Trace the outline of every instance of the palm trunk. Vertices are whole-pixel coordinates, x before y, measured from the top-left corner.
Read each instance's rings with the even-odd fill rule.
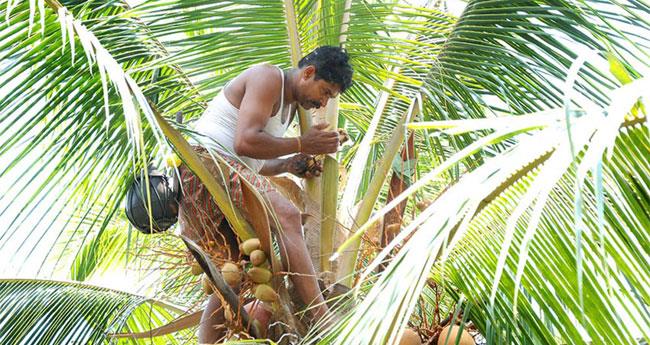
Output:
[[[323,164],[321,210],[321,226],[320,249],[320,268],[321,272],[332,270],[331,263],[329,259],[334,249],[334,242],[337,226],[336,212],[337,213],[339,165],[335,155],[325,155]],[[339,96],[334,100],[330,101],[327,107],[326,119],[332,128],[337,128],[338,124],[338,104]]]

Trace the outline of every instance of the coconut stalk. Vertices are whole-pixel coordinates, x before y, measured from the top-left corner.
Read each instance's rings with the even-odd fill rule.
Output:
[[[388,78],[384,83],[377,99],[377,105],[371,121],[351,163],[340,204],[339,210],[341,210],[339,219],[346,230],[361,225],[352,218],[351,210],[355,209],[355,204],[358,191],[368,159],[376,131],[387,104],[390,91],[394,88],[396,80],[392,78]],[[356,253],[344,252],[341,260],[345,262],[345,266],[349,266],[351,261],[356,261]],[[336,273],[339,280],[340,279],[351,273],[350,266]],[[389,71],[389,75],[392,73],[398,74],[401,70],[398,66]],[[343,240],[348,240],[350,235],[353,231],[341,235]],[[424,3],[424,7],[429,7],[433,1],[429,0]],[[331,260],[338,256],[338,252],[329,259]],[[411,39],[413,34],[408,35]],[[418,104],[414,109],[419,108]],[[408,112],[416,111],[412,109]]]
[[[297,21],[294,4],[292,0],[284,0],[285,11],[287,22],[288,39],[289,43],[291,63],[294,68],[298,67],[298,63],[302,56],[302,52],[297,25]],[[304,226],[308,246],[313,266],[320,269],[320,266],[318,257],[320,253],[320,243],[317,242],[320,240],[321,228],[317,218],[310,218]],[[320,177],[315,177],[303,180],[305,196],[309,201],[305,203],[315,205],[320,213],[318,202],[320,199]],[[299,121],[300,133],[301,135],[306,133],[312,125],[312,117],[298,104],[297,109]]]
[[[332,271],[331,261],[329,259],[334,250],[334,241],[337,231],[337,208],[338,194],[339,164],[336,154],[325,155],[323,163],[323,171],[321,181],[322,190],[321,205],[321,230],[320,253],[320,271]],[[329,124],[330,128],[336,130],[338,126],[340,95],[328,102],[326,109],[325,120]],[[344,6],[343,15],[339,38],[339,44],[344,47],[347,36],[350,18],[351,0],[346,0]]]
[[[406,145],[402,149],[401,155],[395,158],[394,162],[400,162],[399,171],[396,170],[397,166],[393,165],[393,172],[390,181],[386,204],[389,204],[396,196],[400,194],[410,186],[414,177],[414,171],[406,168],[411,161],[415,162],[414,133],[410,132]],[[402,227],[403,220],[403,216],[408,199],[405,199],[387,213],[384,217],[380,234],[380,248],[384,248],[397,236],[398,232]],[[379,273],[383,271],[386,266],[382,264],[377,267]],[[404,173],[409,173],[405,180]]]
[[[355,220],[352,213],[355,208],[356,197],[363,177],[363,173],[366,166],[375,134],[382,116],[387,105],[389,94],[388,90],[392,90],[395,84],[395,79],[389,78],[384,82],[383,86],[385,90],[379,93],[377,104],[374,114],[363,138],[360,143],[350,166],[339,206],[339,220],[346,232],[340,234],[342,242],[348,241],[350,235],[353,231]],[[349,266],[351,262],[356,261],[356,255],[346,251],[342,253],[340,261],[344,262],[343,267],[338,265],[336,274],[338,282],[352,272]],[[330,261],[334,260],[338,257],[338,253],[330,257]],[[343,283],[349,288],[351,281],[343,282]]]
[[[405,123],[415,116],[419,113],[419,100],[414,98],[409,108],[400,119],[387,146],[368,186],[366,193],[361,201],[351,229],[353,234],[361,225],[367,222],[371,214],[382,187],[384,184],[392,165],[393,160],[398,153],[404,139],[406,130]],[[337,272],[337,280],[346,286],[351,287],[353,283],[353,275],[362,239],[358,238],[352,242],[342,256],[340,266]],[[336,258],[335,254],[332,258]]]
[[[408,171],[405,169],[411,160],[415,159],[414,137],[414,133],[411,131],[406,144],[402,149],[400,156],[401,160],[401,173],[394,169],[391,177],[388,194],[386,202],[388,204],[398,195],[402,193],[411,184],[412,180],[406,179],[403,178],[405,173],[410,173],[409,178],[413,178],[413,171]],[[384,216],[383,227],[380,240],[380,246],[383,248],[395,238],[396,233],[393,231],[387,231],[390,225],[401,227],[403,220],[403,215],[405,210],[406,204],[408,200],[404,200]]]

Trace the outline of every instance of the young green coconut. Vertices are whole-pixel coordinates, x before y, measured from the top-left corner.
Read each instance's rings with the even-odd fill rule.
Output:
[[[255,290],[254,294],[257,299],[263,302],[270,303],[276,302],[279,298],[278,294],[274,291],[272,287],[266,284],[260,284],[255,287]]]
[[[409,328],[406,328],[399,342],[399,345],[422,345],[422,342],[420,336],[413,330]]]
[[[261,250],[258,249],[253,251],[250,254],[250,259],[251,263],[255,266],[259,266],[265,263],[266,259],[266,254]]]
[[[239,266],[233,263],[226,263],[222,266],[221,271],[222,275],[225,281],[230,287],[234,288],[238,287],[241,281],[242,277],[241,271],[239,270]]]
[[[272,277],[272,273],[270,270],[260,267],[254,267],[250,269],[249,269],[247,273],[250,279],[254,282],[260,284],[268,283],[271,279]]]
[[[451,326],[447,326],[441,330],[438,339],[437,345],[451,345],[455,344],[462,345],[475,345],[475,342],[472,336],[464,329],[460,332],[459,333],[460,327],[456,325]],[[460,338],[457,344],[456,342],[458,337],[460,333]]]
[[[207,295],[211,295],[214,292],[211,281],[210,280],[206,275],[203,275],[202,278],[202,288],[203,292]]]
[[[197,262],[193,262],[191,265],[191,274],[195,276],[197,276],[203,273],[203,269],[201,267]]]
[[[252,238],[243,242],[240,247],[240,251],[241,251],[246,255],[250,255],[252,252],[261,248],[261,244],[258,238]]]

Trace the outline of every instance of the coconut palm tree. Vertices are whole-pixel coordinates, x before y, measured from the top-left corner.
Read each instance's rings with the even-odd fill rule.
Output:
[[[348,131],[352,141],[335,157],[326,157],[323,179],[305,186],[305,204],[320,205],[319,220],[306,226],[318,245],[313,259],[321,271],[331,270],[352,292],[341,301],[329,326],[301,336],[302,343],[343,344],[392,344],[399,340],[408,325],[424,340],[437,339],[445,317],[466,321],[490,343],[577,344],[585,343],[628,344],[650,339],[649,206],[649,144],[645,105],[650,87],[648,61],[649,5],[643,1],[468,1],[460,15],[447,14],[445,1],[412,4],[390,1],[247,1],[153,0],[131,6],[123,1],[2,0],[0,10],[4,23],[0,32],[0,154],[7,163],[1,171],[3,208],[0,249],[7,260],[5,277],[36,276],[49,280],[7,279],[0,281],[0,297],[7,305],[0,318],[0,339],[4,343],[189,342],[203,297],[183,258],[181,241],[173,235],[139,236],[124,220],[121,202],[133,176],[150,162],[158,164],[173,150],[208,184],[236,231],[245,239],[250,232],[213,179],[202,172],[183,139],[192,136],[191,127],[172,121],[178,111],[191,123],[226,82],[252,64],[267,61],[287,69],[304,53],[322,44],[341,44],[350,52],[355,70],[355,85],[319,115]],[[111,272],[135,271],[140,284],[131,294],[87,285]],[[391,195],[386,180],[393,173],[406,187]],[[398,223],[379,224],[394,208],[402,204]],[[402,144],[412,135],[415,156],[399,155]],[[166,337],[147,331],[162,326],[182,330]],[[394,235],[384,248],[375,237],[390,228]],[[110,337],[116,333],[145,333],[146,340]],[[305,128],[312,116],[302,113],[299,126]]]

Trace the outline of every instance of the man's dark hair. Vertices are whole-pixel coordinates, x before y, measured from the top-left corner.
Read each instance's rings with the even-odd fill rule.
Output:
[[[332,46],[322,46],[317,48],[299,61],[298,67],[301,68],[310,65],[315,66],[315,80],[322,79],[330,83],[339,85],[342,93],[351,86],[352,82],[353,69],[349,63],[349,57],[347,53],[343,48]]]

